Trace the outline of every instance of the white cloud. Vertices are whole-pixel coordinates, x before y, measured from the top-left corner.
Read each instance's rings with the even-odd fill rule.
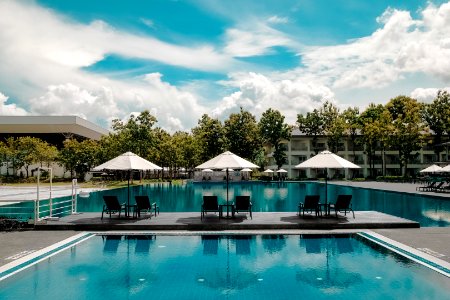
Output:
[[[155,29],[155,25],[153,21],[151,19],[141,18],[140,21],[145,25],[150,28]]]
[[[0,1],[0,60],[0,83],[15,93],[14,97],[21,106],[29,108],[31,113],[40,114],[65,114],[78,115],[102,124],[113,118],[122,118],[132,111],[148,109],[152,111],[157,111],[158,125],[164,128],[189,129],[206,110],[205,106],[200,105],[195,95],[162,81],[160,74],[154,73],[142,77],[119,80],[109,78],[107,74],[103,75],[85,71],[81,67],[89,66],[101,60],[107,55],[113,53],[128,57],[157,60],[163,63],[185,67],[190,69],[224,71],[235,66],[232,59],[215,51],[211,46],[202,46],[184,47],[166,43],[151,37],[138,36],[118,30],[101,21],[96,21],[86,25],[74,21],[31,3],[12,1]],[[16,106],[10,104],[7,111]]]
[[[412,18],[409,12],[391,9],[387,9],[385,13],[376,20],[383,26],[369,36],[353,40],[342,45],[305,49],[302,54],[303,63],[307,66],[305,71],[314,74],[333,88],[358,88],[362,87],[377,88],[386,86],[410,73],[421,72],[438,78],[447,83],[450,79],[450,21],[450,2],[437,7],[430,5],[422,11],[422,18],[416,20]]]
[[[119,109],[116,105],[114,95],[111,89],[107,87],[103,87],[96,90],[87,90],[68,82],[67,84],[53,85],[49,86],[45,94],[39,97],[30,100],[30,110],[34,113],[44,115],[75,115],[97,121],[106,119],[119,113]]]
[[[235,74],[227,84],[238,87],[238,91],[222,99],[217,108],[213,110],[213,114],[225,118],[232,112],[236,111],[241,107],[248,110],[258,118],[269,108],[277,109],[286,117],[286,121],[291,124],[295,123],[297,118],[297,114],[309,111],[322,105],[323,102],[327,100],[334,101],[334,95],[332,91],[326,87],[312,82],[305,82],[300,79],[296,80],[273,80],[261,74],[251,73],[245,74]]]
[[[285,24],[289,22],[289,19],[286,17],[280,17],[276,15],[269,17],[267,21],[270,23],[275,24]]]
[[[445,90],[450,93],[450,87],[445,87],[447,88],[417,88],[411,92],[410,96],[422,102],[431,103],[436,97],[439,90]]]
[[[9,98],[2,93],[0,91],[0,115],[11,115],[15,116],[26,115],[28,114],[26,110],[22,108],[18,107],[14,104],[6,104]]]
[[[7,50],[21,53],[33,52],[35,56],[44,58],[51,62],[74,67],[88,66],[102,59],[106,54],[113,53],[125,56],[159,61],[171,65],[186,67],[199,70],[225,70],[234,64],[230,58],[217,52],[213,47],[206,45],[199,45],[188,47],[166,43],[150,36],[138,36],[114,28],[101,20],[97,20],[87,25],[79,23],[38,6],[15,1],[1,1],[0,6],[0,40],[3,45],[8,45]]]
[[[225,36],[226,40],[226,45],[224,49],[225,53],[235,57],[246,57],[267,54],[271,52],[271,48],[277,46],[287,46],[292,43],[288,37],[281,32],[261,23],[254,22],[248,29],[234,28],[228,29]]]

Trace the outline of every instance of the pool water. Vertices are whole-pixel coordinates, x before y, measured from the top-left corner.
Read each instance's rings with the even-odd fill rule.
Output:
[[[373,210],[416,221],[423,227],[435,226],[442,227],[450,226],[450,200],[441,198],[421,195],[383,191],[328,184],[328,201],[334,203],[338,194],[352,194],[353,210]],[[253,212],[295,212],[298,206],[299,201],[303,201],[305,194],[320,194],[322,202],[325,198],[325,186],[321,183],[311,182],[273,183],[253,182],[251,183],[231,183],[229,189],[229,198],[232,202],[236,195],[250,195],[253,205]],[[199,212],[203,195],[217,195],[220,203],[226,202],[226,183],[191,183],[183,185],[154,184],[131,187],[131,203],[134,203],[134,195],[147,195],[160,206],[161,212]],[[103,205],[103,195],[116,195],[124,202],[127,198],[127,188],[91,193],[89,198],[78,198],[78,212],[101,212]]]
[[[173,236],[120,235],[116,236],[95,236],[34,266],[0,282],[0,299],[301,299],[447,299],[450,292],[450,280],[445,276],[396,254],[357,235],[235,235]]]

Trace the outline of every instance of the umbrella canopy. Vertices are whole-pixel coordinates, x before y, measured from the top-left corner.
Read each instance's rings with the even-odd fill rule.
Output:
[[[131,152],[127,152],[114,158],[94,168],[93,167],[93,171],[111,170],[125,170],[129,171],[134,170],[161,170],[162,168],[139,156]]]
[[[213,170],[209,169],[203,169],[202,172],[213,172]]]
[[[432,173],[445,171],[444,169],[446,168],[443,168],[434,164],[420,171],[420,173]],[[450,172],[450,167],[449,170]]]
[[[207,169],[205,168],[213,169],[217,169],[232,168],[236,169],[249,168],[259,168],[258,166],[234,154],[229,151],[223,153],[196,167],[198,169]]]
[[[327,204],[327,168],[336,169],[360,168],[360,167],[345,159],[329,151],[326,150],[321,152],[313,157],[295,166],[295,168],[310,168],[325,169],[325,204]]]
[[[275,172],[280,173],[286,173],[289,172],[283,169],[280,169]]]
[[[259,168],[258,166],[236,155],[229,151],[227,151],[219,155],[196,167],[198,169],[226,169],[227,194],[227,201],[228,203],[229,180],[229,171],[232,169],[255,168]],[[227,207],[227,217],[228,215],[228,205]]]
[[[263,172],[266,173],[273,173],[274,171],[270,169],[267,169]]]
[[[313,157],[295,166],[295,168],[320,168],[324,169],[328,168],[333,169],[360,168],[360,167],[345,159],[331,152],[326,150],[321,152]]]
[[[441,169],[441,172],[450,172],[450,165],[448,165],[444,167]]]
[[[245,168],[240,171],[244,172],[251,172],[253,171],[249,168]]]
[[[128,171],[130,172],[134,170],[161,170],[162,168],[139,156],[131,152],[127,152],[114,158],[94,168],[93,167],[93,171],[111,170],[117,170]],[[128,176],[128,199],[127,204],[130,205],[130,176]]]

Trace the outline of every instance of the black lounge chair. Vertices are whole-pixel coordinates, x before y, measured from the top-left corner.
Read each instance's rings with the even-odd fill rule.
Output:
[[[219,213],[219,218],[220,216],[220,208],[218,204],[218,201],[217,196],[203,196],[203,202],[201,208],[201,218],[202,220],[206,213],[211,212],[215,212]]]
[[[157,206],[156,202],[150,203],[150,200],[148,196],[144,195],[145,196],[135,196],[136,204],[136,208],[134,213],[139,217],[140,217],[140,215],[141,211],[145,211],[146,213],[150,213],[150,218],[153,210],[155,215],[159,214],[159,206]]]
[[[252,220],[252,203],[250,200],[250,196],[236,196],[235,202],[233,208],[235,213],[242,212],[248,212]]]
[[[355,218],[354,211],[353,211],[351,203],[352,195],[338,195],[336,202],[337,203],[331,204],[329,206],[329,210],[333,209],[335,210],[336,218],[338,212],[344,212],[344,216],[346,213],[351,211],[353,215],[353,218]]]
[[[320,198],[320,195],[306,195],[305,198],[304,203],[299,203],[298,210],[298,214],[300,217],[301,213],[304,217],[305,211],[310,212],[315,212],[316,216],[318,216],[320,212],[319,202]]]
[[[121,211],[127,212],[126,211],[127,208],[125,203],[120,204],[117,196],[103,196],[104,202],[105,203],[103,207],[101,219],[103,219],[103,216],[104,212],[109,213],[111,219],[111,214],[119,212],[119,217],[120,219]]]
[[[433,182],[427,182],[427,184],[423,186],[417,187],[416,186],[416,191],[426,191],[435,187],[437,182],[435,181],[431,181]]]

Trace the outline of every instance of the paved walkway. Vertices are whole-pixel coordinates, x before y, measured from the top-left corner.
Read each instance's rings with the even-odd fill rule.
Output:
[[[31,201],[36,200],[37,196],[37,186],[1,186],[0,191],[0,205],[4,205],[8,202]],[[52,186],[52,197],[54,198],[68,196],[72,196],[72,186],[70,185]],[[41,186],[39,190],[39,199],[49,199],[50,193],[50,186]],[[89,192],[93,191],[104,190],[101,188],[78,188],[76,193],[85,192]]]
[[[364,181],[360,182],[354,181],[356,182],[350,181],[332,181],[327,184],[332,184],[339,185],[357,187],[362,188],[382,190],[387,191],[418,194],[430,196],[441,197],[450,199],[450,193],[427,192],[417,191],[416,190],[417,187],[423,186],[422,184],[404,183],[392,183],[386,182]]]

